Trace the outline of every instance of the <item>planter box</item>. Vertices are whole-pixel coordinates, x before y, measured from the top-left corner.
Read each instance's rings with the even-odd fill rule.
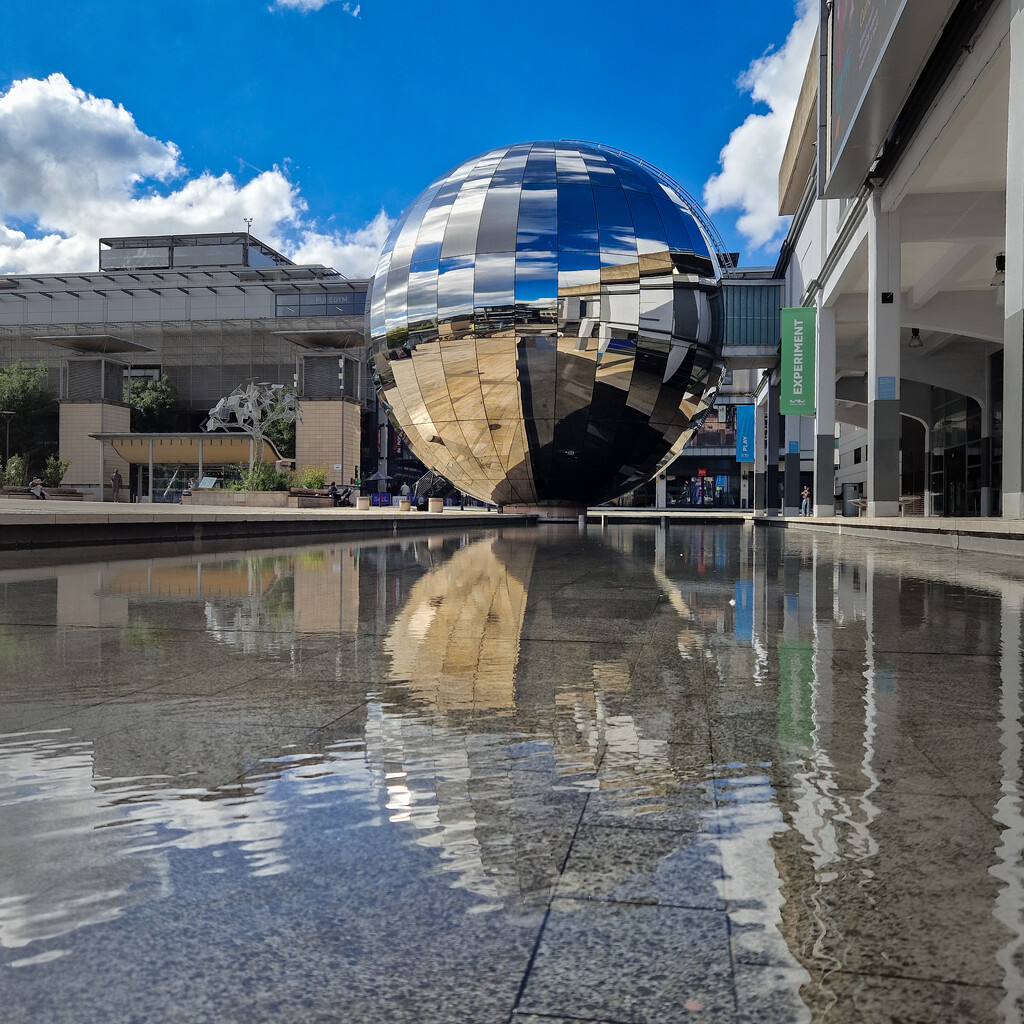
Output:
[[[291,495],[289,503],[292,507],[303,508],[325,508],[334,507],[333,497],[325,495],[312,494],[295,494]]]
[[[183,496],[182,503],[190,505],[209,505],[223,507],[288,507],[291,496],[288,491],[239,491],[204,489],[196,489],[190,494]]]
[[[66,500],[79,501],[84,500],[85,496],[82,492],[72,488],[53,488],[43,486],[50,499],[68,501]],[[3,486],[0,492],[4,498],[29,498],[33,497],[28,487]]]

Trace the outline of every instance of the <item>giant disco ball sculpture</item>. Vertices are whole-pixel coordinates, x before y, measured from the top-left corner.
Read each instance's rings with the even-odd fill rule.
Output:
[[[380,253],[366,316],[378,394],[418,458],[467,494],[497,505],[591,505],[608,501],[650,479],[675,458],[711,408],[721,375],[721,301],[714,231],[702,210],[666,175],[635,157],[602,146],[575,142],[533,142],[499,148],[468,160],[432,183],[400,218]]]

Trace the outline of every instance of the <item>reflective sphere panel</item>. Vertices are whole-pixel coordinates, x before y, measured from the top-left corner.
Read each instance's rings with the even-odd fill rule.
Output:
[[[674,459],[710,409],[720,380],[721,320],[718,262],[686,198],[665,175],[635,158],[589,144],[538,141],[497,149],[469,160],[431,184],[403,214],[381,251],[367,311],[368,331],[379,395],[419,459],[469,495],[495,504],[601,504],[645,482]]]

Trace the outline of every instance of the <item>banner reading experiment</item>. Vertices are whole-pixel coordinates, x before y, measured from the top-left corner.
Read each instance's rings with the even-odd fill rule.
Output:
[[[811,415],[815,414],[814,377],[816,329],[816,307],[788,307],[781,310],[780,414],[785,415]]]

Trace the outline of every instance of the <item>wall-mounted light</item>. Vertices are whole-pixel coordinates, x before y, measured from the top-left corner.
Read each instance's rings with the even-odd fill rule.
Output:
[[[995,259],[996,270],[990,285],[996,289],[995,294],[996,305],[1000,307],[1004,306],[1005,286],[1005,253],[997,253]]]
[[[909,348],[920,348],[923,344],[921,337],[919,328],[913,327],[911,331],[911,338],[909,344]]]

